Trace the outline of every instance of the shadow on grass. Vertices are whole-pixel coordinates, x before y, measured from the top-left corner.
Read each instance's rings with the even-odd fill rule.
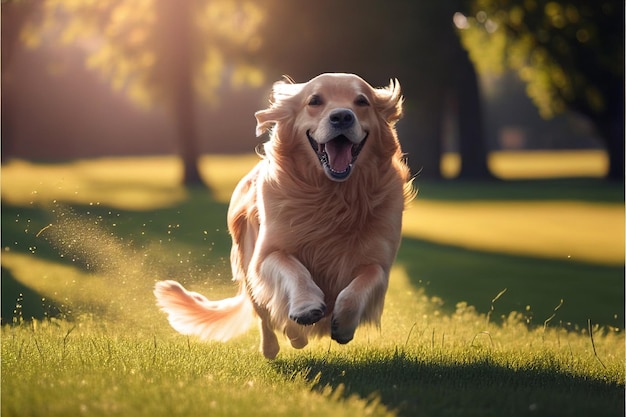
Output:
[[[569,328],[585,328],[588,318],[595,324],[624,328],[624,268],[555,260],[491,253],[405,238],[398,254],[397,263],[405,267],[412,284],[418,288],[423,288],[428,296],[440,298],[443,302],[442,311],[453,313],[458,302],[466,302],[482,313],[490,312],[493,298],[504,289],[508,289],[493,305],[495,318],[515,311],[523,313],[530,324],[541,325],[554,313],[554,308],[564,301],[549,325]]]
[[[2,293],[0,325],[18,324],[23,320],[27,321],[32,319],[41,320],[45,318],[57,317],[62,314],[56,303],[43,297],[41,294],[17,281],[11,272],[2,266],[1,271],[1,295]]]
[[[538,201],[569,200],[582,201],[594,203],[624,203],[624,183],[611,182],[600,179],[578,178],[527,180],[506,180],[489,182],[456,180],[452,181],[440,181],[422,180],[418,179],[414,182],[419,191],[418,198],[423,199],[454,201]]]
[[[488,357],[468,364],[430,364],[397,352],[382,358],[368,358],[358,359],[342,357],[322,358],[300,358],[274,361],[274,366],[279,373],[287,377],[301,375],[314,384],[314,389],[321,391],[327,386],[339,391],[340,395],[347,398],[353,395],[370,399],[378,398],[388,409],[397,410],[400,416],[471,415],[503,415],[520,416],[526,415],[573,416],[624,416],[623,385],[569,375],[557,370],[522,369],[516,370],[492,364]]]
[[[172,206],[157,210],[143,211],[121,210],[99,205],[57,204],[47,207],[33,206],[27,207],[2,204],[2,235],[3,249],[23,253],[31,253],[37,257],[65,264],[79,265],[69,257],[60,255],[66,248],[51,236],[54,229],[61,227],[63,233],[74,239],[78,239],[90,231],[95,239],[105,234],[129,249],[140,251],[151,245],[159,245],[175,254],[186,248],[186,255],[196,256],[193,261],[199,263],[215,263],[216,259],[228,258],[230,251],[230,238],[226,225],[227,205],[214,202],[205,190],[198,188],[192,197]],[[49,229],[44,229],[49,225],[53,226]]]

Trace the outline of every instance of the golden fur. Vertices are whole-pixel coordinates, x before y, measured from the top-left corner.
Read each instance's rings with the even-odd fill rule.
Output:
[[[160,307],[166,312],[173,327],[181,333],[198,335],[203,339],[226,340],[248,329],[255,312],[260,320],[262,337],[261,350],[266,357],[274,358],[280,349],[275,331],[284,332],[295,348],[303,348],[310,337],[329,335],[340,343],[350,342],[359,323],[379,323],[388,282],[389,272],[400,242],[402,215],[406,202],[413,196],[409,171],[404,162],[394,125],[402,113],[402,99],[397,79],[384,88],[373,88],[358,76],[350,74],[323,74],[308,82],[299,84],[283,81],[274,83],[271,107],[256,113],[258,136],[270,129],[270,139],[262,147],[263,158],[237,186],[232,196],[228,214],[228,226],[232,236],[231,263],[234,280],[239,281],[240,291],[235,297],[220,301],[209,301],[200,294],[189,292],[173,280],[156,283],[155,292]]]

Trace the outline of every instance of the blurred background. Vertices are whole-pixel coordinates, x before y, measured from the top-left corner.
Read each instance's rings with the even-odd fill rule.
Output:
[[[624,181],[624,2],[620,0],[449,0],[436,2],[351,0],[338,1],[148,0],[2,0],[2,157],[47,161],[122,155],[180,155],[185,168],[180,181],[189,184],[202,182],[196,163],[201,153],[251,153],[256,144],[253,112],[266,107],[270,84],[287,74],[301,83],[323,72],[355,72],[375,86],[387,85],[390,78],[399,78],[406,99],[405,116],[397,128],[413,172],[425,179],[451,178],[490,179],[498,175],[490,158],[500,152],[583,150],[593,166],[570,174]]]

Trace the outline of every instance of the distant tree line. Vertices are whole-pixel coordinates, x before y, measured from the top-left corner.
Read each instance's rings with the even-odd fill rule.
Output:
[[[18,41],[35,47],[46,36],[56,35],[59,41],[69,43],[91,38],[99,46],[87,57],[87,65],[143,106],[154,102],[169,109],[175,125],[180,154],[184,163],[184,184],[202,183],[198,170],[199,140],[194,124],[198,101],[216,101],[222,84],[259,86],[285,73],[302,82],[320,73],[336,71],[356,72],[374,85],[385,85],[391,77],[400,79],[406,100],[402,140],[412,171],[424,178],[440,178],[444,119],[451,111],[455,116],[461,165],[460,178],[489,179],[482,98],[478,80],[479,74],[514,70],[527,87],[527,92],[545,118],[569,110],[588,116],[603,139],[610,157],[609,179],[624,180],[624,2],[620,0],[462,0],[430,1],[388,0],[297,1],[155,0],[140,3],[130,0],[102,0],[96,3],[66,0],[2,1],[2,47],[3,83],[8,80],[4,70]],[[3,124],[3,142],[10,143],[11,131]],[[10,103],[3,103],[3,112],[10,112]]]

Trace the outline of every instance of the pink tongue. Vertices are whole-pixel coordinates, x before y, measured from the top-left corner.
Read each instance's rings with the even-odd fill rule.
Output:
[[[329,159],[329,165],[332,170],[338,172],[342,172],[347,169],[352,160],[352,143],[348,140],[342,138],[338,138],[326,143],[325,150]]]

